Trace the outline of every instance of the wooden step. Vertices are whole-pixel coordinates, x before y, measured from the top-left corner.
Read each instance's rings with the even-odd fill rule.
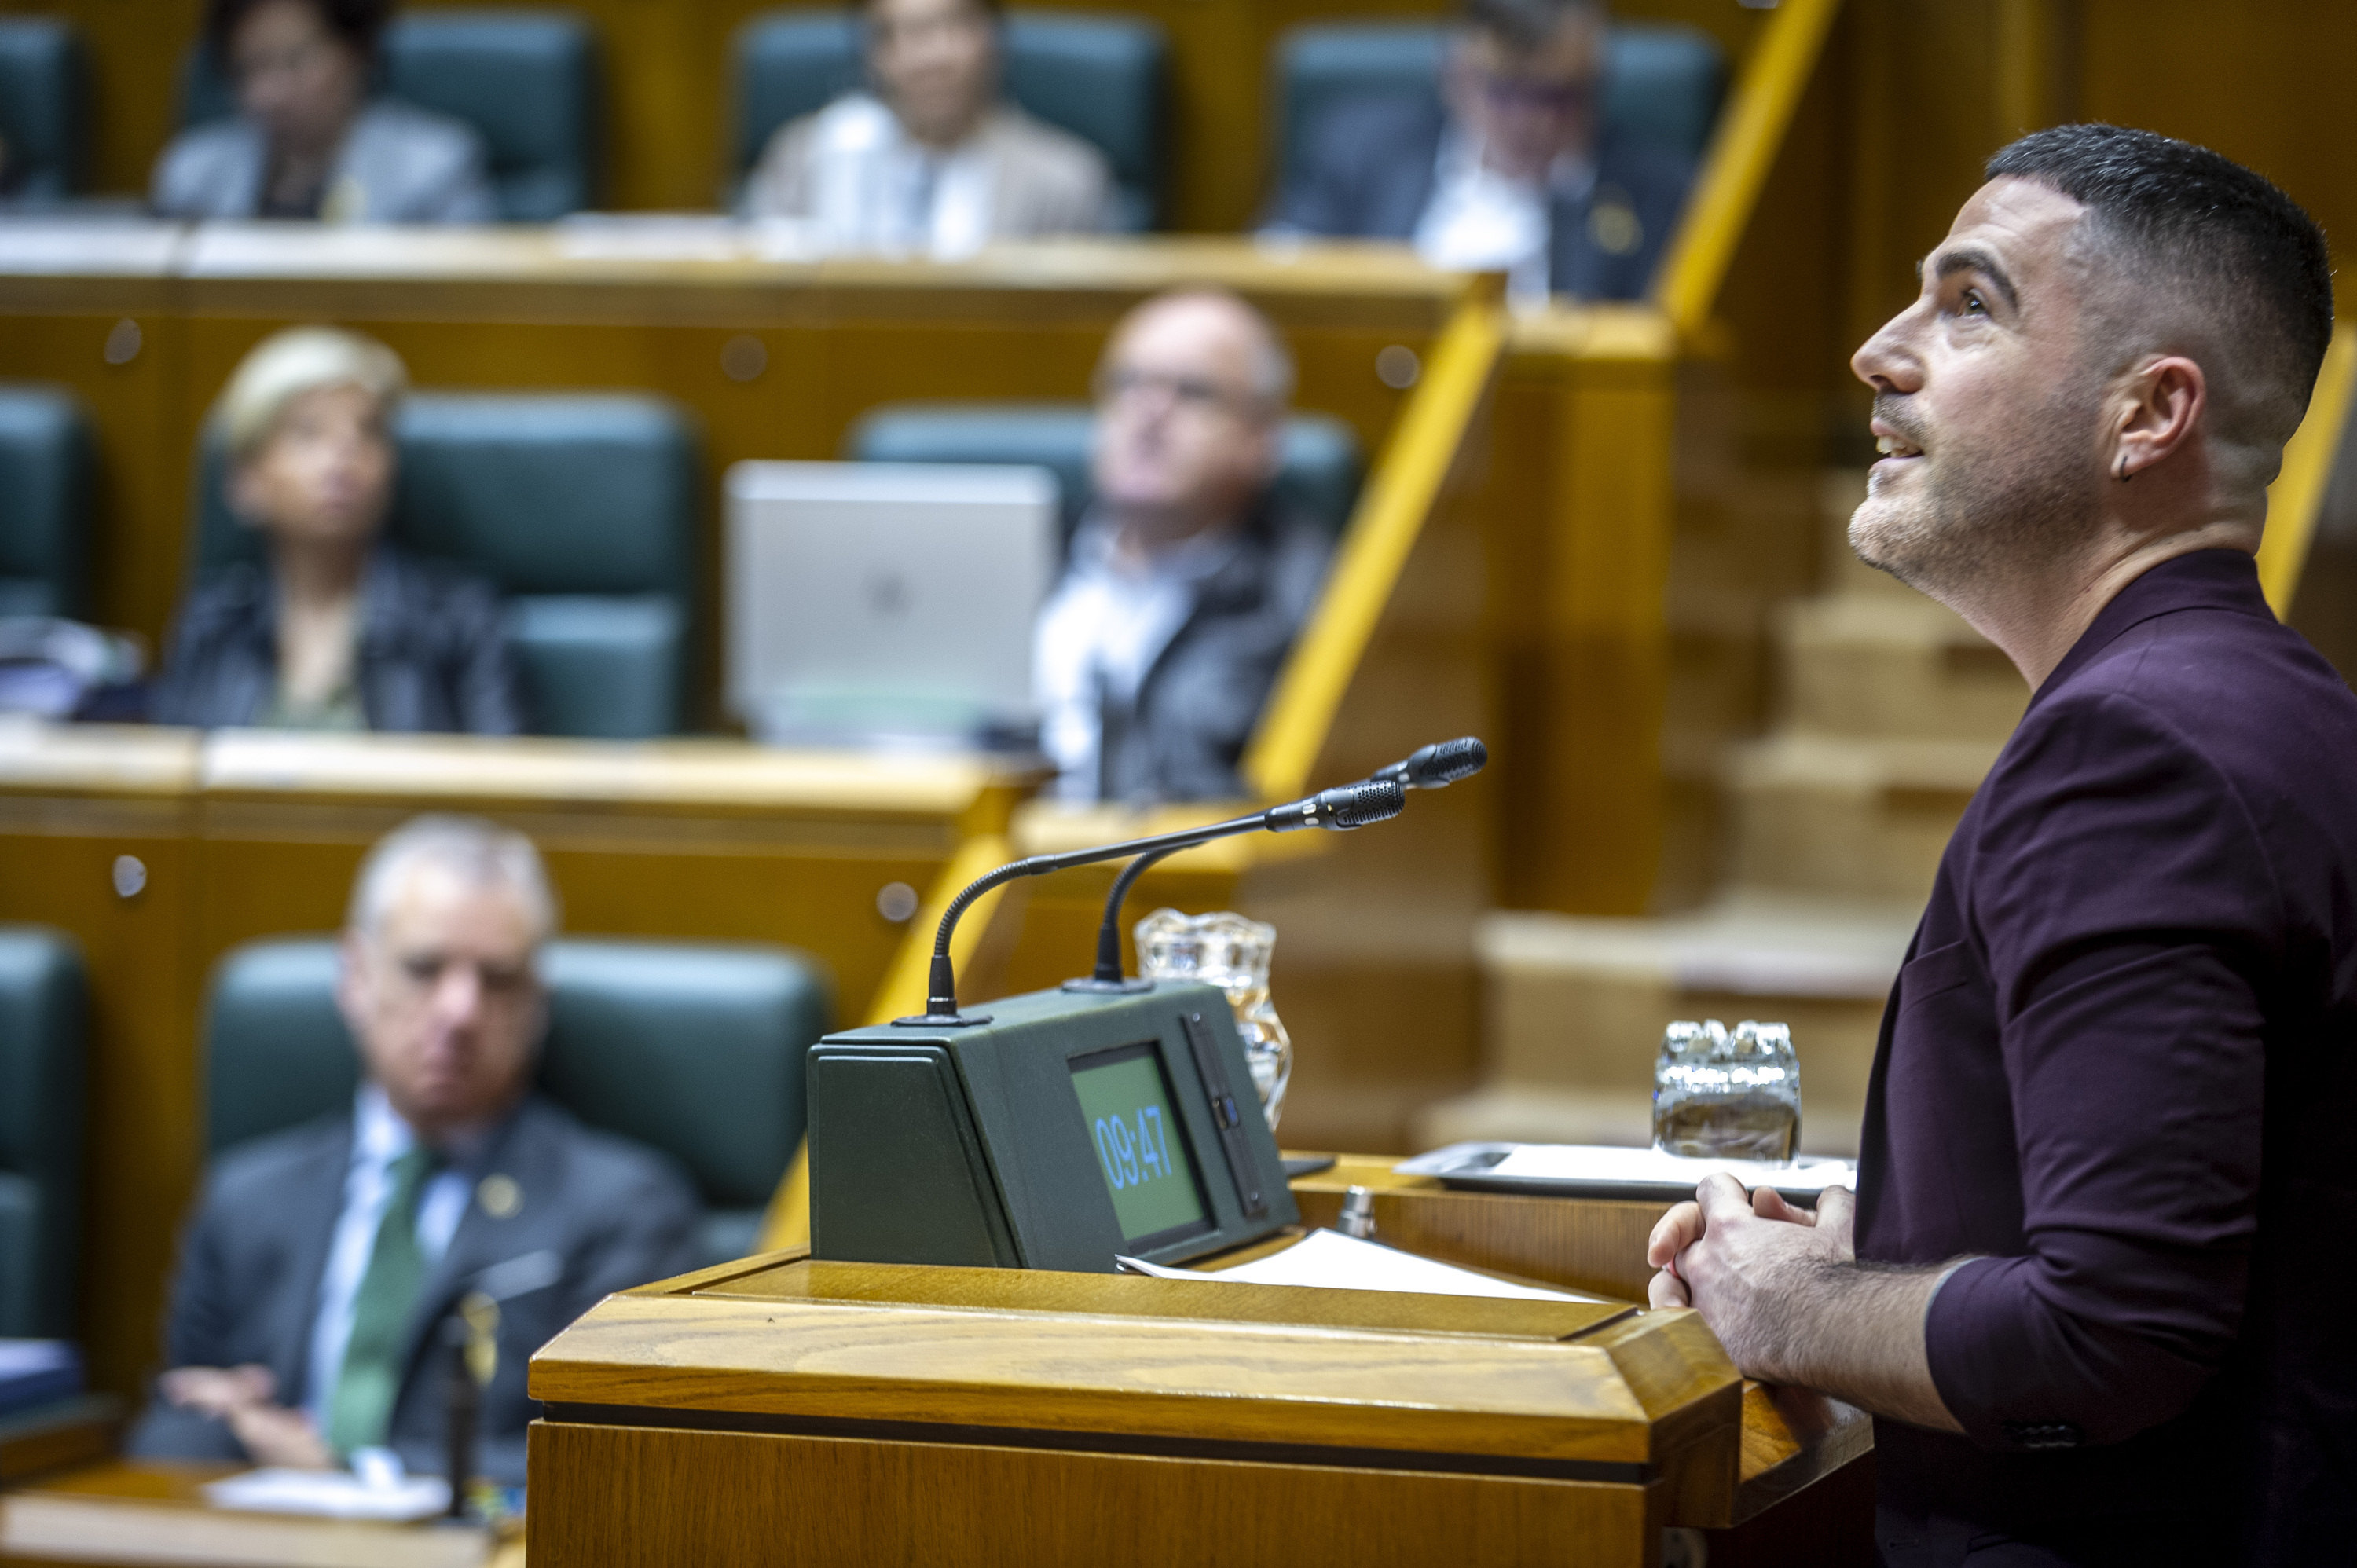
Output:
[[[1830,900],[1749,890],[1728,894],[1697,914],[1658,919],[1607,919],[1515,912],[1492,913],[1477,927],[1476,948],[1483,985],[1485,1076],[1476,1091],[1426,1108],[1413,1128],[1422,1148],[1469,1139],[1631,1144],[1650,1142],[1652,1068],[1665,1024],[1678,1018],[1779,1021],[1792,1026],[1803,1069],[1804,1149],[1824,1153],[1853,1153],[1882,1004],[1913,929],[1915,909],[1885,902]]]

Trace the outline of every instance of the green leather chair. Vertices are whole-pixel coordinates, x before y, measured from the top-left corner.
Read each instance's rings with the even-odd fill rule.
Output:
[[[527,687],[528,709],[540,734],[640,739],[681,729],[695,597],[697,445],[688,413],[662,398],[625,394],[414,394],[404,402],[395,428],[402,467],[390,533],[414,553],[454,561],[488,577],[509,596],[510,637]],[[223,497],[224,448],[218,431],[208,431],[199,449],[192,560],[199,576],[233,562],[262,559],[260,536],[235,521]]]
[[[1050,468],[1060,482],[1064,538],[1068,541],[1088,502],[1092,411],[1085,403],[970,402],[910,402],[879,405],[863,415],[845,437],[844,456],[853,461],[1033,464]],[[1286,424],[1275,490],[1279,502],[1318,520],[1339,539],[1348,522],[1364,475],[1356,435],[1347,424],[1328,414],[1295,413]]]
[[[630,1138],[666,1153],[690,1174],[706,1207],[698,1242],[702,1262],[726,1262],[754,1251],[762,1213],[803,1133],[806,1050],[829,1027],[829,986],[814,960],[772,946],[560,938],[544,955],[552,1018],[539,1071],[540,1089],[585,1122]],[[332,938],[289,938],[246,943],[221,958],[211,974],[205,1007],[206,1146],[210,1153],[349,1107],[360,1078],[354,1047],[332,1000],[337,960]]]
[[[1280,187],[1296,177],[1306,151],[1300,131],[1330,105],[1353,97],[1437,91],[1451,31],[1447,25],[1418,21],[1308,24],[1290,29],[1279,39],[1272,67],[1272,94],[1278,134]],[[1726,82],[1726,61],[1715,38],[1690,26],[1619,23],[1610,27],[1608,42],[1603,121],[1613,133],[1658,145],[1688,159],[1700,158],[1716,122]]]
[[[1158,25],[1135,17],[1013,10],[1006,18],[1004,69],[1006,93],[1028,113],[1092,144],[1108,158],[1116,184],[1119,229],[1135,233],[1155,227],[1162,202],[1167,43]],[[857,11],[835,7],[783,9],[753,17],[738,30],[735,46],[736,95],[732,175],[740,184],[777,127],[814,111],[865,80]]]
[[[64,934],[38,926],[0,926],[0,1337],[72,1337],[78,1265],[85,1087],[87,988],[80,949]]]
[[[388,26],[382,39],[380,71],[384,91],[411,103],[469,124],[485,139],[492,184],[503,218],[517,222],[545,222],[593,205],[597,188],[599,67],[595,38],[586,19],[562,9],[436,9],[402,14]],[[181,67],[181,124],[197,124],[235,113],[233,90],[206,47],[191,48]]]
[[[82,45],[71,23],[59,17],[17,16],[0,19],[0,139],[5,140],[5,161],[0,161],[0,177],[6,197],[27,202],[54,201],[82,190],[87,155],[87,76]]]
[[[32,384],[0,385],[0,614],[86,618],[90,612],[88,586],[91,442],[88,422],[78,400],[63,389]]]

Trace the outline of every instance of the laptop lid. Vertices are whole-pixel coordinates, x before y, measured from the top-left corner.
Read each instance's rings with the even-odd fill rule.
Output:
[[[1049,469],[1005,466],[744,461],[726,475],[726,696],[730,709],[761,739],[818,743],[1020,741],[1032,726],[1031,647],[1034,619],[1052,585],[1059,548],[1057,482]]]

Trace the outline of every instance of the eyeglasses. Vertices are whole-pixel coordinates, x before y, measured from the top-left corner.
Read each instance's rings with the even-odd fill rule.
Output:
[[[1092,386],[1099,402],[1117,403],[1138,397],[1154,396],[1167,400],[1176,406],[1197,411],[1221,411],[1241,417],[1258,412],[1264,400],[1234,391],[1205,377],[1169,374],[1119,365],[1100,371]]]
[[[1595,84],[1585,81],[1568,81],[1483,73],[1479,80],[1480,91],[1494,110],[1557,115],[1567,115],[1585,110],[1595,99]]]

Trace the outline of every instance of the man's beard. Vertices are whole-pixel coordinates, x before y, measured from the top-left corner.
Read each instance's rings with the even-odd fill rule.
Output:
[[[2076,551],[2089,538],[2097,512],[2090,440],[2097,403],[2059,397],[1976,451],[1943,446],[1939,469],[1922,474],[1918,495],[1904,501],[1870,495],[1851,518],[1847,539],[1859,559],[1943,601],[1974,586],[2037,574]],[[1933,461],[1902,399],[1886,393],[1876,399],[1875,416],[1927,455],[1915,462]]]

